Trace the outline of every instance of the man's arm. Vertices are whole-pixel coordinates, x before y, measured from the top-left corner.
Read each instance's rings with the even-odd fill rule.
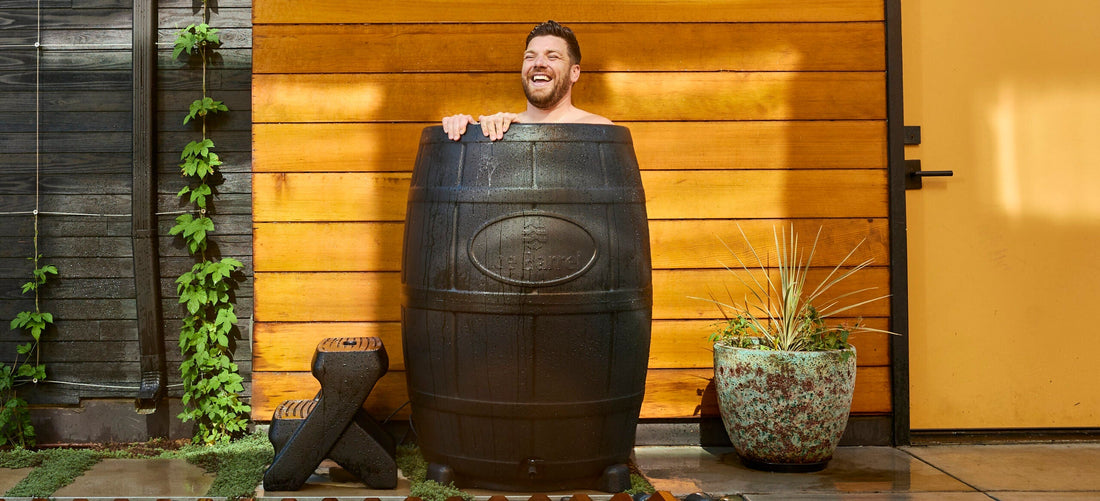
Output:
[[[459,114],[443,118],[442,123],[445,131],[451,140],[458,141],[465,132],[468,124],[481,124],[483,135],[494,141],[501,139],[512,123],[517,123],[517,113],[500,112],[489,116],[481,115],[476,122],[471,115]]]

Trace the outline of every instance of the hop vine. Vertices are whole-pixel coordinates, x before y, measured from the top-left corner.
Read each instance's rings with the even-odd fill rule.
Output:
[[[27,384],[37,384],[47,378],[46,367],[41,360],[40,342],[45,331],[54,321],[53,314],[41,310],[40,301],[40,292],[52,276],[56,276],[59,272],[55,266],[41,263],[42,257],[38,252],[37,214],[36,214],[34,244],[34,255],[27,259],[33,261],[32,279],[22,285],[22,292],[26,294],[31,293],[34,299],[34,310],[20,311],[10,324],[11,330],[19,330],[30,340],[17,346],[15,358],[10,365],[0,364],[0,442],[0,446],[11,445],[27,448],[36,445],[36,432],[31,422],[28,402],[17,393],[19,388]]]
[[[194,211],[178,216],[169,233],[181,238],[197,262],[176,280],[179,301],[185,311],[180,333],[179,344],[183,358],[180,368],[183,385],[182,401],[186,409],[179,416],[182,421],[195,421],[196,431],[193,441],[197,443],[221,443],[240,435],[246,430],[250,407],[241,400],[240,394],[245,389],[237,365],[232,362],[232,332],[238,322],[231,292],[237,285],[236,274],[244,265],[234,258],[215,259],[207,254],[210,234],[215,228],[210,212],[214,190],[210,183],[222,162],[214,151],[215,142],[207,136],[207,118],[214,114],[229,112],[227,105],[207,95],[206,72],[211,53],[220,45],[218,30],[208,25],[209,10],[203,2],[203,23],[193,24],[178,32],[174,43],[173,58],[198,58],[201,64],[202,80],[202,96],[191,103],[182,123],[200,124],[201,137],[186,144],[181,153],[180,173],[189,182],[177,193],[177,197],[193,207]]]

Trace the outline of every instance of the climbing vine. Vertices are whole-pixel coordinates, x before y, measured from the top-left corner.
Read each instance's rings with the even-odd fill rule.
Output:
[[[215,144],[207,135],[207,119],[211,114],[229,112],[225,105],[207,95],[207,66],[213,52],[220,44],[218,30],[209,26],[209,8],[204,0],[202,7],[202,22],[179,31],[174,44],[173,59],[186,53],[188,59],[197,58],[201,64],[202,96],[191,103],[183,123],[198,124],[202,136],[183,147],[179,172],[189,182],[176,195],[194,208],[192,212],[179,215],[169,233],[181,238],[196,261],[192,268],[176,279],[179,302],[185,310],[179,341],[183,359],[180,367],[183,385],[182,401],[186,409],[178,416],[184,421],[194,421],[196,426],[195,443],[223,443],[245,431],[250,407],[242,402],[239,395],[243,390],[243,379],[232,360],[231,337],[238,321],[231,292],[237,285],[236,272],[243,268],[243,263],[233,258],[216,259],[208,254],[209,234],[215,230],[211,213],[214,190],[211,185],[222,162],[214,150]]]
[[[10,329],[22,331],[30,340],[17,346],[15,360],[10,365],[0,365],[0,446],[9,444],[24,447],[35,446],[35,431],[30,419],[28,403],[16,393],[19,387],[28,383],[36,384],[46,378],[46,368],[40,357],[40,340],[47,326],[53,323],[54,319],[51,313],[42,311],[40,304],[40,291],[52,275],[57,275],[58,271],[55,266],[42,263],[42,256],[39,252],[38,243],[38,224],[36,210],[34,226],[34,253],[28,260],[33,261],[32,279],[21,286],[24,294],[33,293],[34,309],[20,312],[11,322]]]

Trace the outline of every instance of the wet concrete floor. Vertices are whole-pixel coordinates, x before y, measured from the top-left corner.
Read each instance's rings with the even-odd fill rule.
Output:
[[[766,473],[745,468],[731,449],[690,446],[656,446],[635,448],[637,466],[658,490],[667,491],[680,498],[698,492],[739,501],[878,500],[922,500],[969,501],[973,500],[1034,501],[1100,500],[1100,443],[1077,443],[1069,444],[1045,444],[916,446],[899,448],[879,447],[841,447],[825,470],[813,473]],[[183,460],[104,460],[56,494],[51,499],[200,499],[214,478]],[[256,492],[265,499],[334,500],[378,498],[382,501],[404,500],[408,495],[409,483],[403,479],[395,490],[370,490],[359,483],[326,476],[323,468],[304,489],[294,492]],[[0,487],[6,491],[30,470],[0,470]],[[481,500],[500,494],[517,501],[528,499],[532,493],[502,493],[477,490],[474,494]],[[606,500],[610,495],[590,492],[593,501]],[[549,498],[556,501],[573,493],[549,493]]]
[[[696,447],[640,447],[636,449],[637,463],[657,489],[670,491],[678,497],[696,491],[719,495],[737,495],[748,501],[799,500],[934,500],[963,501],[996,499],[1006,501],[1100,499],[1100,444],[918,446],[899,448],[877,447],[841,447],[825,470],[814,473],[770,473],[751,470],[742,465],[733,451],[727,448],[707,449]]]

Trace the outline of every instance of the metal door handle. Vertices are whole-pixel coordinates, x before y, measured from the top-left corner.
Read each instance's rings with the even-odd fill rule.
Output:
[[[925,171],[921,170],[921,162],[918,158],[917,160],[905,160],[906,170],[906,190],[921,189],[923,177],[948,177],[953,176],[953,171],[949,170],[931,171]]]
[[[943,171],[924,171],[922,170],[920,171],[913,172],[908,175],[914,176],[931,177],[948,177],[953,176],[953,171],[949,170]]]

